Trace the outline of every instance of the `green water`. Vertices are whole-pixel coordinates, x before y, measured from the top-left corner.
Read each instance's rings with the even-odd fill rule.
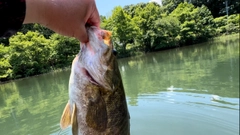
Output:
[[[129,110],[131,117],[131,134],[134,135],[239,135],[239,39],[235,40],[231,39],[219,39],[219,40],[197,45],[169,50],[152,53],[146,55],[133,58],[119,59],[119,68],[121,72],[127,97]],[[68,99],[68,81],[70,71],[64,71],[57,73],[52,73],[14,81],[0,85],[0,135],[58,135],[60,130],[59,122],[62,112]],[[71,134],[70,128],[60,132],[60,134]]]

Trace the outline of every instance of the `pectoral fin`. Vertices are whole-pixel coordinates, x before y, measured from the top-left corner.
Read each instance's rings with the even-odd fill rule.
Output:
[[[73,135],[77,135],[78,131],[77,115],[77,111],[75,102],[73,105],[72,112],[71,114],[70,108],[70,104],[68,103],[67,103],[62,115],[60,122],[60,126],[62,130],[66,129],[68,126],[72,125],[72,133]]]
[[[66,129],[71,123],[71,118],[70,109],[70,105],[71,104],[67,103],[64,110],[62,115],[61,118],[60,122],[60,126],[62,130]]]
[[[76,105],[74,102],[73,107],[73,112],[71,118],[72,132],[73,135],[77,135],[78,133],[78,129],[77,116],[77,112]]]

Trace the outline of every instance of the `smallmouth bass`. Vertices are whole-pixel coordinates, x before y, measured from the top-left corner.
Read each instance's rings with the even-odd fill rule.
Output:
[[[69,100],[64,110],[60,121],[60,125],[62,129],[67,128],[70,124],[72,127],[72,131],[73,135],[130,135],[130,116],[128,110],[124,89],[116,57],[115,56],[112,51],[113,50],[113,46],[111,42],[111,32],[97,28],[92,26],[93,27],[87,27],[87,31],[89,36],[89,42],[85,44],[81,44],[81,49],[79,53],[75,58],[72,63],[70,78],[69,83]]]

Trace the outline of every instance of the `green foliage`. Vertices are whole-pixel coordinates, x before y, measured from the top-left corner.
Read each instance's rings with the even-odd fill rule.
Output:
[[[113,37],[114,45],[117,50],[119,50],[119,54],[120,56],[123,55],[128,56],[128,52],[126,51],[126,47],[127,43],[132,43],[134,42],[134,38],[138,35],[139,31],[139,29],[135,24],[128,14],[119,6],[119,7],[114,8],[111,18],[110,16],[107,21],[105,23],[105,28],[113,32]]]
[[[239,25],[240,23],[240,14],[234,14],[230,16],[229,16],[227,20],[227,28],[228,32],[232,34],[233,33],[239,33],[240,29]]]
[[[5,81],[3,80],[9,79],[9,76],[10,78],[12,72],[10,63],[8,62],[8,58],[9,56],[8,55],[9,47],[4,47],[4,45],[2,44],[0,44],[0,81]]]
[[[33,24],[23,24],[23,25],[20,31],[21,32],[25,34],[29,31],[34,31],[38,32],[44,36],[45,38],[49,38],[54,32],[51,30],[41,25],[35,23]]]
[[[181,3],[185,1],[181,0],[162,0],[162,4],[165,12],[168,14],[169,14]]]
[[[181,42],[181,44],[183,44],[187,45],[199,42],[198,40],[202,41],[201,40],[205,41],[209,38],[210,38],[214,35],[213,24],[213,17],[207,7],[203,5],[203,6],[195,8],[194,5],[186,3],[182,3],[178,5],[178,7],[169,15],[178,18],[181,24],[180,25],[181,29],[179,35]]]
[[[4,46],[8,46],[9,44],[9,38],[0,38],[0,44],[2,44]]]
[[[49,39],[45,38],[42,34],[36,31],[29,31],[25,34],[19,32],[13,36],[9,39],[10,43],[8,47],[0,43],[0,81],[6,81],[6,80],[19,78],[36,75],[44,73],[60,68],[69,67],[73,59],[79,50],[79,41],[73,38],[70,38],[56,34],[52,34]]]
[[[215,27],[217,35],[228,34],[240,33],[239,32],[240,28],[239,27],[240,18],[240,14],[234,14],[230,16],[224,16],[216,18],[214,20]]]
[[[119,57],[123,57],[136,54],[131,52],[148,52],[155,51],[161,49],[169,48],[193,44],[207,41],[208,39],[221,34],[228,32],[235,33],[239,32],[239,25],[237,25],[239,21],[239,15],[231,15],[227,20],[226,18],[227,23],[225,23],[220,19],[215,21],[211,11],[208,7],[206,1],[191,1],[191,3],[184,2],[183,0],[163,0],[163,7],[155,3],[141,3],[134,5],[128,5],[123,8],[117,6],[113,11],[111,16],[107,18],[105,17],[101,17],[102,21],[101,27],[105,29],[111,30],[113,33],[113,39],[115,47],[118,51]]]
[[[146,7],[147,3],[139,3],[135,5],[133,4],[124,6],[123,10],[128,14],[129,14],[132,19],[135,15],[136,15],[138,11],[135,9],[142,9]]]
[[[158,28],[154,25],[157,23],[155,23],[160,17],[161,19],[161,13],[162,15],[163,11],[160,6],[155,3],[147,3],[142,9],[140,6],[136,7],[135,16],[134,14],[133,19],[137,26],[139,26],[140,31],[139,35],[140,34],[137,38],[138,38],[138,43],[140,43],[140,50],[147,52],[153,51],[154,46],[157,41],[154,39],[157,39],[159,36],[158,32],[157,34]]]
[[[155,25],[157,30],[158,36],[154,41],[154,49],[157,50],[165,48],[169,48],[179,46],[179,44],[178,44],[180,39],[177,37],[179,37],[178,35],[180,32],[180,23],[178,19],[174,17],[170,16],[165,17],[161,18],[156,21],[156,25]]]
[[[100,15],[100,20],[101,22],[100,27],[103,29],[105,29],[106,25],[105,27],[107,18],[104,16]]]
[[[193,4],[194,6],[201,7],[203,5],[205,5],[211,12],[214,17],[218,17],[220,16],[227,15],[227,12],[230,15],[240,13],[240,4],[239,0],[206,0],[202,1],[196,0],[162,0],[162,4],[166,13],[170,14],[180,3],[187,2]]]
[[[110,17],[100,16],[101,22],[101,28],[112,31],[113,34],[112,39],[114,46],[118,53],[118,57],[124,57],[138,55],[149,52],[170,48],[194,44],[207,41],[211,37],[223,35],[239,33],[240,28],[239,27],[240,18],[239,9],[239,4],[236,0],[230,1],[226,4],[226,0],[215,1],[211,0],[205,1],[190,0],[192,1],[178,0],[163,0],[161,6],[153,2],[145,3],[141,3],[134,5],[128,5],[123,8],[119,6],[114,8]],[[11,79],[35,75],[70,66],[73,59],[79,50],[79,41],[75,39],[59,35],[48,29],[38,24],[24,24],[20,32],[10,38],[0,39],[0,81],[5,81]],[[226,6],[228,3],[228,10],[226,10]],[[226,15],[226,11],[228,11],[229,16]]]
[[[218,1],[214,0],[208,0],[210,1],[206,1],[201,4],[202,3],[197,4],[196,2],[194,3],[193,4],[197,6],[201,6],[203,4],[207,6],[210,11],[211,11],[213,16],[216,17],[222,16],[227,14],[227,11],[229,15],[236,14],[236,13],[240,13],[240,4],[239,0],[216,0]],[[226,8],[227,6],[227,10]]]
[[[49,44],[49,40],[44,37],[44,36],[37,32],[32,32],[30,31],[25,34],[19,32],[17,35],[10,38],[10,55],[9,62],[12,66],[13,73],[12,74],[13,78],[16,78],[30,76],[38,74],[44,73],[50,70],[48,63],[51,47]]]
[[[57,68],[66,67],[70,66],[72,61],[76,55],[79,51],[80,49],[80,45],[79,41],[74,38],[71,38],[57,34],[53,34],[50,38],[50,43],[53,47],[52,52],[51,50],[50,56],[49,63],[52,68]]]
[[[148,52],[155,51],[161,49],[169,48],[193,44],[207,41],[209,38],[226,33],[226,31],[233,33],[239,32],[239,26],[237,22],[239,22],[238,15],[232,15],[228,18],[226,23],[220,19],[219,21],[215,20],[211,12],[211,10],[207,7],[211,5],[205,6],[209,2],[203,1],[196,1],[194,0],[189,3],[185,2],[182,0],[162,0],[163,7],[155,3],[141,3],[134,5],[128,5],[122,8],[121,7],[117,7],[113,10],[112,15],[108,18],[102,16],[101,18],[102,22],[101,27],[105,29],[111,30],[113,33],[113,39],[116,50],[117,49],[119,57],[124,57],[137,54],[139,54],[134,52]]]

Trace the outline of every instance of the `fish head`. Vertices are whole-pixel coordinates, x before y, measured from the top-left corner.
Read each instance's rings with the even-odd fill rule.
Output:
[[[112,33],[110,31],[104,30],[101,29],[93,26],[89,27],[87,27],[87,30],[89,38],[89,42],[87,43],[81,43],[80,47],[81,47],[80,53],[77,55],[72,64],[72,71],[77,73],[82,72],[80,74],[90,82],[96,85],[104,87],[106,90],[110,90],[114,89],[113,81],[112,77],[115,71],[114,70],[119,67],[116,67],[116,57],[113,52],[113,46],[111,41],[111,37]]]
[[[94,55],[97,54],[101,55],[105,53],[110,52],[112,51],[113,47],[111,40],[111,37],[112,33],[110,31],[104,30],[101,29],[93,26],[89,27],[87,27],[87,31],[89,38],[89,42],[85,43],[81,43],[81,48],[82,52],[80,53],[88,52],[92,54],[90,55]],[[107,57],[109,56],[105,56],[103,57]]]

